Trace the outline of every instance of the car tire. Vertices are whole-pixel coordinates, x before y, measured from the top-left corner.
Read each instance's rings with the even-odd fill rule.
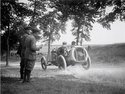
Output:
[[[45,70],[47,69],[47,62],[45,57],[43,56],[41,59],[41,65],[44,71]]]
[[[67,66],[66,61],[64,57],[65,56],[59,55],[57,59],[57,61],[59,69],[66,69]]]

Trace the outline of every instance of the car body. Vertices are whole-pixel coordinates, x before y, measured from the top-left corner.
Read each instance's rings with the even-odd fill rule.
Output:
[[[49,62],[54,65],[57,66],[61,69],[67,69],[65,68],[71,65],[81,64],[82,65],[84,69],[89,69],[91,64],[91,60],[89,55],[86,49],[82,46],[73,46],[75,47],[70,47],[72,48],[68,49],[65,47],[59,47],[58,49],[54,49],[51,51],[51,55],[49,56],[51,56],[51,60],[49,61],[46,60],[45,56],[42,56],[41,60],[41,64],[43,69],[46,69],[49,64],[47,63]]]

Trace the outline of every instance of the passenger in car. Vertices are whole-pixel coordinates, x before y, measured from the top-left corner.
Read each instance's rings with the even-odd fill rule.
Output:
[[[71,46],[72,49],[76,44],[76,42],[74,41],[72,41]]]
[[[67,43],[65,42],[63,42],[62,45],[58,50],[57,54],[60,55],[67,56],[67,50],[68,52],[67,47]]]

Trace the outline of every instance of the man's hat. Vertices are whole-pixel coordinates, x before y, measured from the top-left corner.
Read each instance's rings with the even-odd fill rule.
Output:
[[[76,42],[74,41],[72,41],[72,45],[75,45]]]
[[[40,30],[37,28],[32,28],[32,33],[40,33]]]
[[[61,43],[64,45],[65,45],[68,43],[66,42]]]

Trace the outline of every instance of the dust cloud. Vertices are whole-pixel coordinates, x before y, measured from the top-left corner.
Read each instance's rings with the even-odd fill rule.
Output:
[[[124,73],[125,75],[125,70],[123,68],[115,67],[100,67],[102,66],[98,67],[91,67],[90,69],[86,70],[80,65],[76,65],[74,66],[70,66],[65,69],[67,70],[62,70],[58,73],[64,75],[71,75],[80,80],[81,81],[85,82],[89,82],[104,83],[112,84],[123,85],[123,87],[125,83],[122,82],[125,81],[125,77]]]

